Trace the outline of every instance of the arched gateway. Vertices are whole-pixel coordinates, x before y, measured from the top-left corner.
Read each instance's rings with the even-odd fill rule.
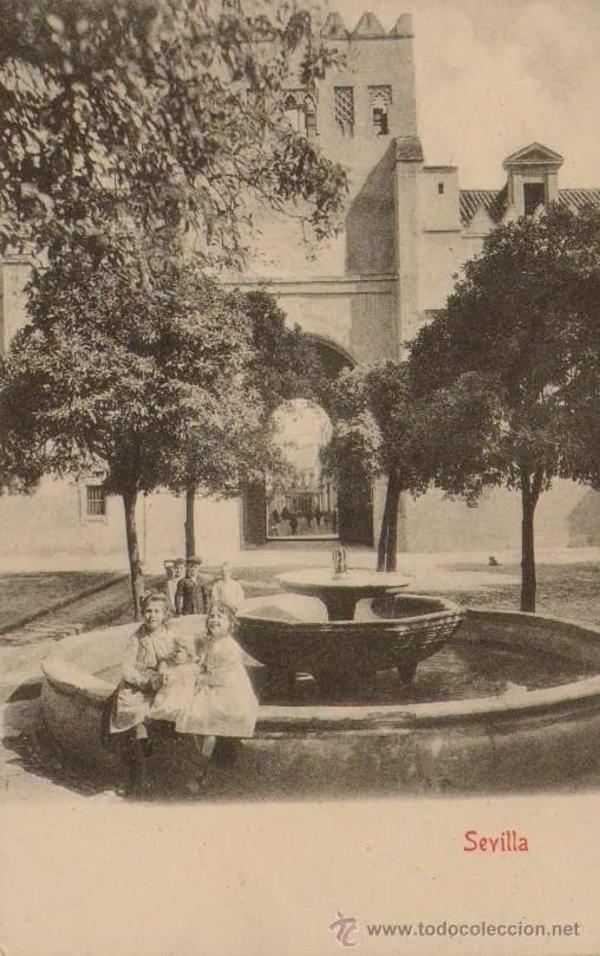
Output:
[[[374,537],[372,491],[369,485],[357,482],[354,475],[335,483],[320,467],[319,451],[328,440],[331,429],[327,408],[302,399],[284,402],[275,413],[282,450],[289,465],[289,473],[273,481],[267,474],[264,480],[248,487],[242,498],[242,531],[244,546],[276,546],[278,542],[301,542],[305,544],[338,540],[344,544],[372,546]],[[318,353],[328,378],[333,381],[342,370],[355,364],[347,351],[318,336],[309,336]]]

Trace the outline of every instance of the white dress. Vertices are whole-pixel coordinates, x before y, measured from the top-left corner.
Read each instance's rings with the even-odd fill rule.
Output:
[[[253,737],[259,706],[244,665],[240,647],[229,634],[219,638],[207,640],[205,654],[198,672],[196,688],[176,722],[176,730],[181,733],[229,737]]]
[[[174,638],[175,649],[170,659],[161,665],[160,672],[162,679],[162,684],[155,697],[149,716],[152,720],[175,722],[188,703],[195,686],[199,659],[193,636],[185,638],[179,636]]]
[[[172,635],[164,626],[153,632],[148,632],[142,624],[128,641],[123,662],[122,678],[113,701],[110,720],[110,733],[117,733],[126,731],[142,723],[153,714],[153,708],[157,690],[161,683],[161,671],[174,656],[176,644]]]

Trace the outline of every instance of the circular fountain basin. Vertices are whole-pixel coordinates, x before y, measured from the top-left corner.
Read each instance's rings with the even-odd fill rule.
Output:
[[[352,586],[353,616],[351,620],[336,620],[323,614],[320,590],[315,587],[320,599],[300,601],[295,597],[280,596],[276,599],[255,598],[248,601],[238,615],[240,644],[253,658],[269,667],[275,681],[291,683],[298,672],[312,674],[327,693],[347,687],[349,682],[358,686],[370,682],[378,671],[395,668],[404,681],[413,679],[418,663],[440,650],[463,620],[462,610],[451,601],[419,595],[399,595],[388,590],[391,585],[364,584],[359,588]],[[369,595],[381,597],[362,605],[362,614],[356,615],[355,608],[359,595],[364,598]]]
[[[388,672],[380,674],[368,700],[352,697],[333,703],[325,699],[312,677],[299,678],[294,693],[276,697],[264,690],[264,667],[248,659],[248,668],[261,702],[255,738],[245,741],[238,763],[215,784],[219,797],[274,798],[285,796],[342,796],[404,793],[459,792],[492,792],[572,787],[597,765],[597,742],[600,731],[600,628],[537,615],[475,609],[466,611],[463,626],[439,653],[422,662],[413,685],[403,685]],[[102,747],[101,736],[103,711],[118,679],[119,664],[133,624],[65,638],[43,664],[42,716],[49,732],[62,751],[64,760],[112,778],[120,770],[118,756]],[[170,737],[156,747],[154,768],[158,773],[162,763],[176,766],[179,751]],[[192,633],[204,625],[201,618],[186,617],[173,622],[176,632]],[[286,596],[267,599],[285,617]]]

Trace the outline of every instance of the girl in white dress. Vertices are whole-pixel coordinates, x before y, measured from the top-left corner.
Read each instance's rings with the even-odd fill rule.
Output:
[[[151,742],[148,736],[147,721],[152,717],[155,699],[163,683],[165,671],[176,652],[176,644],[169,627],[169,606],[167,596],[163,593],[153,592],[144,596],[141,606],[143,621],[128,641],[122,667],[122,678],[112,699],[109,729],[111,734],[123,734],[124,746],[122,755],[128,772],[127,795],[140,795],[145,788],[145,760],[151,752]]]
[[[174,650],[172,656],[160,662],[159,671],[162,683],[155,696],[149,718],[153,720],[166,721],[175,723],[181,711],[188,703],[195,686],[199,657],[193,637],[187,638],[176,636],[174,640]]]
[[[207,631],[198,666],[195,687],[186,707],[181,712],[176,722],[176,732],[195,735],[202,759],[201,779],[205,778],[207,767],[215,747],[217,737],[232,738],[253,737],[258,711],[258,703],[243,663],[242,651],[233,636],[233,616],[219,605],[211,605],[207,619]]]
[[[167,661],[173,657],[176,647],[172,633],[169,629],[169,608],[166,596],[161,593],[148,593],[142,600],[142,611],[143,621],[128,641],[122,666],[122,677],[113,701],[110,725],[111,734],[134,730],[136,739],[142,740],[148,737],[146,722],[151,713],[155,697],[163,682],[162,670]]]

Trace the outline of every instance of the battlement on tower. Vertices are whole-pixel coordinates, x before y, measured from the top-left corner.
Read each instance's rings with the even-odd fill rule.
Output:
[[[408,12],[399,16],[391,30],[387,33],[374,12],[367,11],[361,15],[353,31],[347,28],[340,13],[336,12],[330,13],[321,31],[321,35],[324,39],[359,40],[413,38],[412,16]]]
[[[299,130],[303,131],[303,116],[292,111],[308,110],[308,121],[304,127],[309,135],[314,134],[325,152],[348,167],[364,169],[377,161],[395,137],[417,137],[413,49],[413,27],[411,14],[404,13],[397,17],[391,29],[386,30],[377,16],[371,11],[364,11],[354,25],[348,26],[340,12],[330,12],[322,26],[321,35],[323,42],[336,56],[336,65],[329,67],[308,104],[298,99],[301,90],[290,90],[290,117]]]
[[[313,89],[302,85],[301,70],[291,72],[284,86],[283,102],[286,118],[296,131],[310,139],[326,157],[342,165],[348,174],[348,190],[344,231],[333,240],[319,244],[318,257],[308,261],[291,225],[261,209],[253,216],[264,238],[256,244],[254,258],[248,268],[257,275],[296,273],[333,276],[341,275],[388,276],[396,270],[396,189],[399,169],[413,179],[424,160],[417,127],[412,17],[407,13],[395,17],[392,28],[386,30],[376,15],[366,10],[353,25],[346,22],[340,12],[330,12],[320,29],[323,45],[333,54],[332,61]],[[402,180],[405,193],[415,187],[411,178],[409,187]],[[297,255],[290,255],[290,249],[297,249]]]

